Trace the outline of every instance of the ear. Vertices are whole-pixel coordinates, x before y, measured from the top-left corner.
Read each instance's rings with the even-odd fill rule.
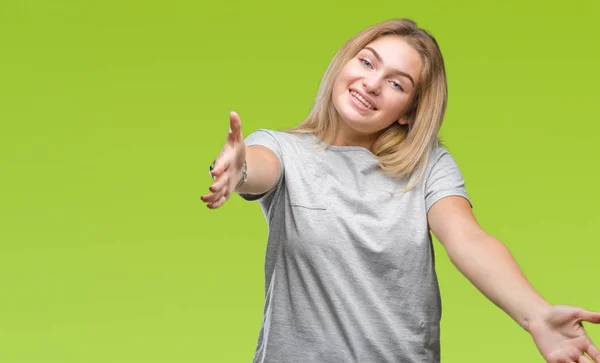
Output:
[[[406,125],[408,125],[409,121],[408,118],[403,116],[404,117],[402,117],[397,121],[398,123],[399,124],[403,126]]]

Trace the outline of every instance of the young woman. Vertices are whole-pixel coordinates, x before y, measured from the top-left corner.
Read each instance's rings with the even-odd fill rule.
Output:
[[[259,130],[243,140],[240,117],[232,111],[226,145],[211,167],[214,184],[202,199],[209,208],[219,208],[234,191],[247,200],[259,200],[270,227],[265,267],[265,308],[254,363],[357,362],[440,362],[439,329],[441,309],[430,231],[434,233],[445,248],[452,262],[480,291],[530,333],[547,362],[600,362],[600,350],[593,345],[582,325],[583,321],[600,323],[600,315],[577,307],[552,306],[534,291],[505,246],[480,228],[473,215],[461,173],[450,153],[440,146],[438,135],[446,107],[447,89],[443,59],[435,39],[409,19],[398,19],[377,24],[356,35],[339,50],[326,70],[310,115],[294,129],[285,132]]]

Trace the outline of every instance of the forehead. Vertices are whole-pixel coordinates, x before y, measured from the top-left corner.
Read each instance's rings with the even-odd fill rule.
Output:
[[[395,70],[399,70],[403,72],[408,73],[417,81],[421,72],[422,62],[420,55],[403,37],[395,35],[388,35],[379,38],[371,42],[366,46],[374,49],[381,57],[385,66]],[[366,52],[371,53],[367,49]]]

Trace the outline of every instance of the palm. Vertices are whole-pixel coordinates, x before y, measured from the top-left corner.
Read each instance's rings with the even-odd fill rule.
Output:
[[[241,121],[236,113],[232,113],[230,116],[230,130],[228,134],[226,143],[221,154],[226,154],[230,155],[230,163],[227,167],[238,172],[240,171],[245,158],[245,148],[243,136],[241,130]]]
[[[577,307],[565,306],[553,306],[545,316],[536,321],[532,321],[530,325],[530,332],[538,348],[545,359],[549,362],[591,362],[583,355],[586,353],[596,361],[600,362],[600,350],[594,346],[591,340],[588,336],[582,324],[583,321],[595,323],[600,323],[600,313],[593,313]]]
[[[202,201],[207,202],[207,207],[212,209],[220,207],[229,197],[241,178],[242,168],[245,158],[245,146],[243,136],[241,130],[241,121],[236,112],[230,112],[230,128],[225,145],[217,158],[211,171],[211,175],[214,179],[214,183],[209,187],[210,193],[201,197]]]

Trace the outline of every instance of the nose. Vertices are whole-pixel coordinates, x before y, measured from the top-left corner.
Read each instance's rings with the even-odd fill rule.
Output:
[[[362,81],[365,92],[370,93],[376,95],[378,95],[380,91],[380,82],[379,77],[375,76],[371,76],[373,77],[367,77],[363,78],[363,81]]]

